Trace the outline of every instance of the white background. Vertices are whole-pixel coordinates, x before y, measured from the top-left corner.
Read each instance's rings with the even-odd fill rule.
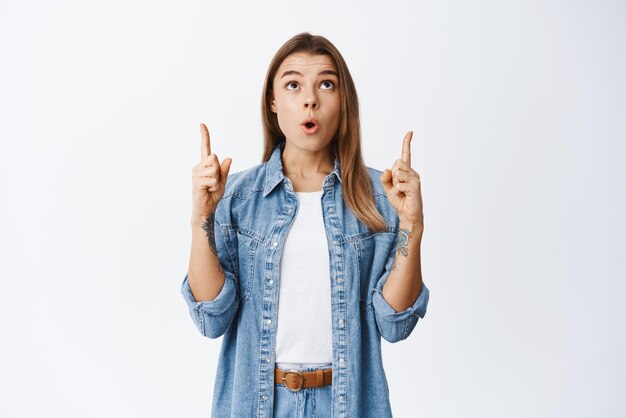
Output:
[[[232,173],[261,162],[260,98],[263,78],[273,53],[291,36],[305,30],[328,37],[342,52],[355,80],[360,97],[365,164],[383,170],[400,157],[403,133],[414,129],[412,164],[421,175],[426,227],[422,244],[423,276],[432,293],[428,313],[405,342],[382,344],[394,417],[625,417],[626,287],[626,105],[625,3],[616,1],[482,1],[352,2],[165,2],[3,1],[0,6],[0,258],[0,417],[156,417],[209,416],[220,340],[204,339],[193,325],[180,292],[190,250],[191,168],[200,160],[199,122],[209,125],[214,153],[233,159]]]

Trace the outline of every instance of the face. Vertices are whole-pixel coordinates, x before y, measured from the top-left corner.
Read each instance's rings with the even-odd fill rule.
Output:
[[[271,111],[277,114],[278,123],[289,145],[304,151],[321,151],[326,149],[337,132],[340,118],[340,97],[338,71],[331,58],[325,55],[313,55],[301,52],[289,55],[280,65],[273,81],[273,94],[270,105]]]

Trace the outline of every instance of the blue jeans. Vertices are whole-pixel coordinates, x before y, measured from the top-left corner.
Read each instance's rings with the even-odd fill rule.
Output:
[[[303,388],[296,392],[292,392],[284,384],[274,383],[274,409],[273,418],[331,418],[332,390],[332,384],[317,388]],[[313,370],[316,368],[306,368],[301,371],[308,371]]]

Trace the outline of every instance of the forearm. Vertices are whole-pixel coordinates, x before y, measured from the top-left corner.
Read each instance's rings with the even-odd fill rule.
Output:
[[[423,284],[421,270],[421,258],[420,254],[421,240],[423,232],[423,225],[413,225],[400,222],[398,234],[398,243],[396,247],[396,252],[391,271],[382,290],[383,297],[397,312],[401,312],[414,304],[420,294]]]
[[[193,218],[191,222],[192,230],[192,236],[191,251],[188,272],[188,281],[193,295],[197,302],[204,301],[211,301],[219,294],[224,284],[224,275],[218,259],[215,243],[214,219],[212,214],[209,218],[204,220]]]

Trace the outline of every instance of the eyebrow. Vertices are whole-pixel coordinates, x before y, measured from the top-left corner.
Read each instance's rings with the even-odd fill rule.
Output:
[[[292,75],[303,76],[300,72],[293,70],[289,70],[285,72],[282,74],[281,79],[287,76]],[[337,73],[333,70],[324,70],[320,72],[319,71],[318,75],[333,75],[338,78],[339,78]]]

